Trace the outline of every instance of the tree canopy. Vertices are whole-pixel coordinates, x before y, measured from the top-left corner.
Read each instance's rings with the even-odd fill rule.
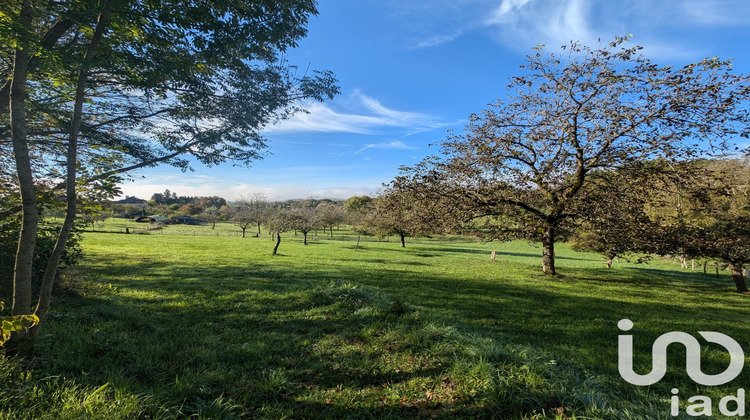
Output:
[[[501,218],[502,222],[481,224],[483,234],[501,238],[522,237],[543,242],[543,273],[555,274],[554,243],[587,204],[585,192],[595,171],[611,170],[646,159],[684,160],[727,148],[740,136],[747,137],[750,130],[748,107],[750,96],[750,77],[731,73],[731,62],[712,58],[678,68],[657,65],[639,54],[640,46],[627,47],[627,38],[618,38],[607,45],[591,47],[574,42],[562,48],[562,53],[546,53],[540,45],[521,67],[525,74],[511,78],[505,100],[499,100],[480,113],[472,115],[463,133],[454,134],[442,143],[442,154],[404,171],[413,181],[431,190],[437,200],[449,197],[462,205],[458,218],[474,219]]]
[[[43,319],[59,257],[76,215],[76,186],[95,183],[112,193],[117,177],[128,171],[165,162],[187,168],[191,159],[210,165],[230,161],[245,164],[261,157],[266,143],[261,130],[300,111],[299,100],[332,98],[339,90],[330,71],[302,70],[287,62],[284,53],[305,35],[309,17],[317,13],[314,0],[264,1],[211,1],[175,0],[156,2],[137,0],[95,0],[47,2],[36,0],[11,0],[0,5],[0,141],[3,153],[2,172],[13,175],[14,190],[21,196],[23,219],[16,262],[13,314],[32,313],[29,281],[38,222],[37,185],[42,179],[63,179],[68,209],[56,250],[50,259],[36,311]]]

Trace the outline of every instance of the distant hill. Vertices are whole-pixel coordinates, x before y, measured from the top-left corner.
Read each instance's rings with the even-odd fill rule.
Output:
[[[147,204],[148,202],[147,200],[141,199],[134,196],[126,196],[125,198],[121,200],[115,201],[116,203],[125,204]]]

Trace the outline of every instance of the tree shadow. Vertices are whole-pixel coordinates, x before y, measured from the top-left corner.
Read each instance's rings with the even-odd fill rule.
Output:
[[[157,256],[109,265],[107,257],[89,257],[84,276],[113,286],[90,296],[59,297],[48,321],[48,335],[40,341],[46,375],[64,375],[89,386],[110,382],[119,388],[153,395],[157,403],[172,404],[176,401],[210,401],[224,395],[251,407],[270,403],[288,404],[294,417],[320,417],[348,414],[357,417],[409,417],[449,413],[474,417],[493,417],[495,409],[471,405],[451,411],[449,405],[424,402],[406,405],[391,401],[381,405],[371,400],[365,408],[331,399],[330,405],[310,401],[311,390],[335,395],[341,388],[364,395],[373,387],[397,386],[426,377],[443,377],[447,362],[398,371],[385,369],[377,361],[392,351],[387,348],[356,350],[367,326],[382,321],[365,312],[333,313],[325,306],[310,300],[309,291],[335,284],[353,283],[367,286],[392,297],[399,296],[426,319],[455,326],[478,337],[544,351],[558,360],[614,383],[621,383],[617,371],[617,322],[625,317],[636,322],[636,365],[644,369],[650,364],[650,343],[668,328],[689,333],[719,325],[727,328],[720,331],[741,340],[746,349],[750,326],[732,321],[747,315],[741,300],[732,298],[739,306],[730,308],[722,301],[704,299],[707,288],[715,292],[719,284],[692,273],[670,273],[652,268],[598,269],[564,269],[567,278],[554,280],[525,271],[528,283],[508,282],[501,269],[487,262],[487,270],[493,270],[493,277],[458,278],[454,275],[410,270],[427,264],[417,261],[397,262],[398,268],[389,268],[390,261],[379,258],[365,260],[382,266],[311,265],[304,270],[291,270],[266,260],[219,266],[199,266],[188,261],[166,266]],[[353,362],[346,364],[324,355],[351,348]],[[690,383],[684,374],[669,372],[674,383]],[[679,299],[653,298],[654,294],[679,294]],[[747,381],[750,375],[744,373],[738,380]]]

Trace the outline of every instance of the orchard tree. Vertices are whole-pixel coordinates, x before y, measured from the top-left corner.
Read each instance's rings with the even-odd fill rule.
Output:
[[[455,215],[455,203],[451,200],[445,200],[440,189],[424,182],[415,182],[413,177],[405,176],[399,176],[384,186],[383,192],[377,199],[372,216],[368,218],[372,229],[379,235],[384,236],[397,235],[400,240],[401,247],[405,247],[405,238],[436,233],[445,233],[455,230],[455,226],[458,219]]]
[[[36,0],[9,0],[0,5],[0,44],[7,47],[0,49],[0,144],[12,146],[13,170],[20,196],[22,219],[15,264],[13,315],[36,313],[42,321],[50,302],[52,286],[67,239],[77,215],[77,188],[87,183],[114,194],[113,186],[126,171],[166,163],[188,168],[187,154],[208,166],[228,161],[244,164],[261,157],[266,142],[260,133],[263,127],[293,115],[301,99],[329,99],[339,91],[331,73],[314,71],[300,75],[296,68],[283,60],[284,53],[306,34],[307,20],[318,11],[313,1],[261,2],[249,0],[234,2],[194,2],[183,0],[152,2],[140,0],[66,0],[51,2]],[[36,307],[32,308],[31,276],[38,225],[37,183],[43,178],[62,179],[67,203],[66,216],[46,268]]]
[[[452,135],[442,143],[442,156],[429,159],[423,163],[433,177],[425,182],[449,187],[440,195],[451,194],[465,207],[461,214],[474,218],[501,217],[507,230],[514,230],[516,235],[541,241],[543,250],[542,267],[545,274],[556,275],[554,246],[558,237],[586,207],[577,205],[593,171],[618,168],[638,160],[660,158],[675,160],[691,158],[712,150],[725,148],[732,139],[749,134],[748,104],[750,77],[731,73],[731,62],[712,58],[678,68],[657,65],[639,54],[640,47],[626,47],[627,38],[618,38],[608,45],[592,48],[575,42],[563,47],[562,53],[544,54],[542,46],[521,65],[524,74],[511,78],[505,100],[499,100],[481,113],[472,115],[463,133]]]
[[[645,164],[637,163],[615,170],[593,171],[576,204],[585,208],[575,209],[577,216],[574,231],[570,239],[571,248],[577,251],[587,251],[600,253],[607,258],[606,267],[610,268],[614,259],[635,253],[645,254],[638,257],[639,262],[647,259],[649,254],[657,252],[661,248],[654,245],[664,234],[661,226],[649,217],[648,211],[650,198],[661,185],[656,180],[665,176],[668,166],[663,162],[649,162]]]
[[[331,203],[321,203],[315,208],[320,224],[324,231],[326,227],[329,229],[331,239],[333,236],[333,227],[345,222],[345,217],[343,209],[338,205]]]
[[[261,233],[261,225],[266,222],[269,216],[270,209],[266,194],[261,193],[254,193],[249,195],[243,196],[233,205],[237,208],[234,219],[236,223],[239,220],[244,220],[243,237],[245,229],[251,225],[255,225],[258,229],[254,237],[259,237]]]
[[[235,210],[234,214],[232,216],[232,222],[242,230],[242,238],[246,238],[246,229],[251,226],[254,226],[256,222],[255,216],[251,210],[246,208],[240,208]]]
[[[650,217],[661,225],[661,234],[653,237],[653,247],[658,247],[661,254],[679,255],[696,258],[705,258],[721,261],[730,268],[733,281],[738,292],[747,293],[748,289],[743,273],[750,262],[750,166],[747,159],[713,159],[690,162],[675,168],[675,175],[667,179],[667,187],[654,192],[649,204]]]
[[[290,216],[292,219],[292,228],[297,231],[301,232],[303,235],[303,241],[304,245],[308,245],[307,238],[309,232],[323,226],[320,217],[317,207],[313,207],[314,202],[312,201],[305,200],[294,203],[290,211]]]
[[[228,207],[225,205],[218,207],[213,205],[209,205],[199,216],[207,222],[211,224],[211,230],[215,229],[216,223],[222,221],[226,220],[228,212]]]
[[[276,238],[276,241],[271,255],[277,255],[278,249],[282,240],[281,238],[281,234],[290,230],[290,229],[294,229],[296,222],[296,216],[289,208],[279,207],[271,210],[269,214],[268,223],[268,228]]]
[[[352,230],[357,234],[357,242],[355,246],[355,252],[359,247],[362,235],[369,235],[373,233],[372,228],[373,225],[372,220],[375,207],[375,199],[366,195],[352,197],[346,200],[343,205],[343,209],[346,223],[350,225]]]

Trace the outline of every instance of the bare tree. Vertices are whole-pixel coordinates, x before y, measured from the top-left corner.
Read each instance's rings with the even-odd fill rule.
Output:
[[[267,197],[261,193],[255,193],[247,196],[242,196],[239,200],[234,203],[235,211],[233,218],[234,223],[242,229],[242,237],[245,237],[245,232],[248,227],[253,226],[257,226],[257,232],[254,237],[259,237],[261,232],[261,225],[268,219],[269,207]]]
[[[294,203],[291,210],[292,224],[292,228],[302,233],[304,246],[308,244],[307,239],[308,233],[313,230],[323,226],[321,220],[317,207],[313,207],[314,202],[305,200]]]
[[[268,226],[270,231],[275,235],[276,239],[275,245],[272,252],[272,255],[277,255],[278,249],[282,240],[281,238],[281,234],[291,229],[293,229],[296,221],[295,216],[290,209],[281,207],[273,209],[270,214],[268,220]]]
[[[316,211],[320,224],[324,231],[326,227],[329,229],[330,237],[333,238],[333,227],[343,223],[345,219],[344,211],[341,207],[332,203],[321,203],[316,207]]]

